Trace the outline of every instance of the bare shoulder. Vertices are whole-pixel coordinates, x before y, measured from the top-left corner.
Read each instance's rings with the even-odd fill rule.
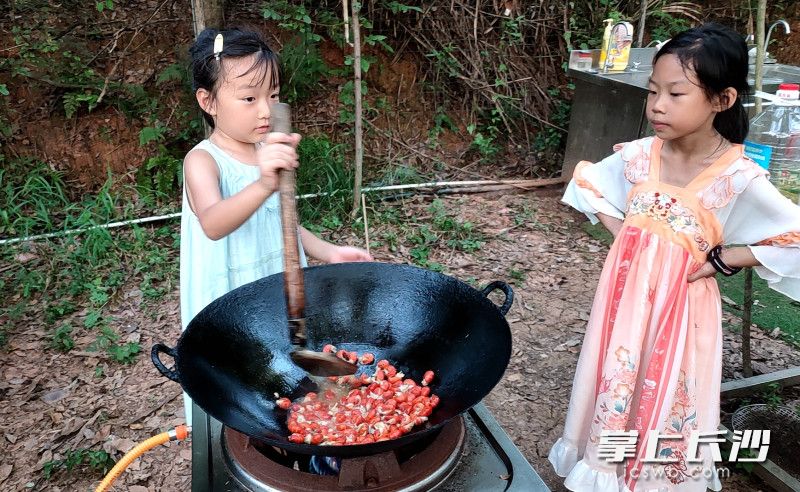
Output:
[[[218,171],[216,162],[212,155],[207,150],[195,148],[188,152],[184,159],[184,173],[193,175],[198,174],[204,175],[207,174],[211,174],[214,176],[218,176]]]

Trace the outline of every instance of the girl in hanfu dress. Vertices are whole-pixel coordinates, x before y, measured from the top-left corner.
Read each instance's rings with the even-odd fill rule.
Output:
[[[689,439],[695,433],[714,433],[718,428],[722,346],[720,295],[714,277],[718,272],[729,276],[750,265],[770,286],[794,299],[800,299],[800,208],[781,195],[768,181],[766,172],[744,156],[742,144],[748,132],[748,119],[740,97],[747,92],[748,54],[743,38],[723,25],[707,24],[676,35],[655,54],[646,111],[656,136],[617,146],[616,153],[598,163],[580,162],[562,200],[596,221],[602,222],[615,236],[600,279],[577,368],[563,435],[554,445],[548,457],[568,489],[576,491],[700,491],[721,489],[711,444],[701,444],[695,453]],[[635,444],[625,447],[625,436],[609,450],[610,436],[632,431],[638,435]]]

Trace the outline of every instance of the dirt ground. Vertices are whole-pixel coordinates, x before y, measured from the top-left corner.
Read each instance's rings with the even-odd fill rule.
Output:
[[[769,50],[773,52],[773,56],[781,63],[795,66],[800,65],[800,19],[790,20],[791,31],[788,35],[783,32],[779,26],[773,34],[778,33],[777,36],[784,36],[781,42],[776,42],[776,47]]]
[[[525,456],[553,490],[562,490],[562,480],[553,474],[545,456],[562,429],[573,375],[595,286],[607,248],[580,228],[582,217],[560,205],[554,193],[516,195],[445,197],[447,212],[475,223],[489,241],[475,254],[465,254],[443,246],[431,252],[430,260],[445,264],[448,274],[463,279],[475,278],[480,286],[498,278],[515,284],[515,302],[507,317],[513,332],[514,346],[510,364],[503,379],[485,401]],[[76,349],[66,354],[48,350],[44,327],[33,324],[17,329],[0,361],[0,490],[30,490],[75,491],[93,490],[101,475],[87,468],[54,471],[49,481],[43,475],[44,464],[64,458],[67,451],[85,448],[106,450],[116,459],[143,439],[184,422],[179,386],[157,374],[147,354],[141,354],[133,365],[123,367],[100,354],[83,349],[93,340],[77,340]],[[133,288],[115,303],[113,313],[119,331],[140,344],[146,353],[155,341],[174,345],[180,330],[177,289],[155,309],[141,310],[142,293]],[[145,492],[190,490],[190,443],[172,444],[154,450],[135,462],[116,483],[114,490]],[[757,372],[785,369],[797,358],[797,351],[758,330],[754,330],[754,359]],[[725,332],[724,378],[741,377],[732,347],[737,347],[738,335]],[[732,469],[734,476],[723,483],[725,490],[770,490],[756,479]],[[408,250],[402,244],[394,254],[384,245],[371,248],[378,261],[407,262]],[[418,198],[399,205],[407,214],[424,217],[431,200]],[[376,222],[370,236],[377,242],[386,226]],[[335,239],[358,246],[362,239],[350,234]]]

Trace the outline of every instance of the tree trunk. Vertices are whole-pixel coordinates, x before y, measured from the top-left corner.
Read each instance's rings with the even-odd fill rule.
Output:
[[[359,15],[360,5],[360,1],[352,0],[352,7],[351,20],[353,31],[353,50],[355,117],[355,170],[352,215],[355,217],[360,207],[360,201],[363,169],[362,120],[361,79],[361,55],[360,32]]]
[[[751,328],[753,300],[753,289],[752,285],[753,277],[753,272],[752,268],[745,268],[743,312],[742,319],[742,351],[743,373],[744,377],[750,377],[753,375],[751,358]]]
[[[223,27],[224,0],[191,0],[191,7],[193,23],[193,28],[195,37],[208,26],[220,29]],[[212,129],[208,123],[203,119],[204,134],[206,138],[212,133]]]
[[[751,331],[753,300],[753,273],[752,268],[746,268],[745,272],[742,324],[742,355],[743,373],[745,377],[752,377],[751,342]],[[756,46],[757,50],[754,91],[762,91],[763,67],[765,48],[765,24],[767,0],[758,0],[756,19]],[[755,98],[756,115],[762,111],[761,98]]]
[[[191,0],[192,17],[195,36],[207,27],[218,29],[224,28],[224,0]]]
[[[765,44],[765,24],[767,0],[758,0],[756,19],[756,50],[757,52],[755,70],[754,91],[761,91],[763,87],[763,67],[766,49]],[[755,107],[756,115],[762,111],[761,98],[755,98]]]
[[[642,0],[640,9],[641,11],[641,15],[638,27],[637,47],[641,48],[643,43],[644,29],[645,29],[647,12],[648,0]]]

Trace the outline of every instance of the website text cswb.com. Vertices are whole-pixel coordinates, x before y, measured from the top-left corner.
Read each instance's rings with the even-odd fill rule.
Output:
[[[699,466],[683,469],[676,467],[664,466],[666,467],[650,467],[639,469],[632,469],[630,472],[630,477],[635,480],[641,480],[645,481],[666,479],[672,482],[676,482],[680,478],[683,482],[687,477],[694,480],[711,481],[716,474],[718,479],[723,480],[730,478],[731,472],[729,468],[725,467],[720,467],[710,468]]]

